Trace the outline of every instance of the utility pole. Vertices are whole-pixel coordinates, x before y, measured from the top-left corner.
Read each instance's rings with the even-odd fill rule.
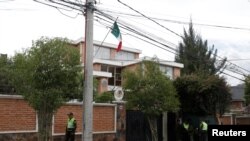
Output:
[[[85,59],[83,59],[84,61],[84,87],[83,98],[84,98],[82,106],[82,141],[92,141],[93,139],[93,86],[93,49],[94,51],[93,42],[93,17],[95,0],[86,0],[86,1],[85,5],[79,3],[79,1],[69,0],[47,0],[43,1],[35,0],[34,1],[42,4],[48,6],[58,9],[62,9],[65,10],[64,7],[70,8],[74,10],[82,12],[85,17],[85,36],[84,47],[81,49],[84,50],[85,56],[84,54]]]
[[[94,0],[86,0],[85,27],[85,53],[84,72],[84,89],[83,98],[84,96],[83,104],[84,108],[83,109],[83,119],[82,130],[83,132],[82,137],[82,141],[92,141],[93,139],[93,131],[92,133],[93,127],[93,49],[93,20],[94,4]]]

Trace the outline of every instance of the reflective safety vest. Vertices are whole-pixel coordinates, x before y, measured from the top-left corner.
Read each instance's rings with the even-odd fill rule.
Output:
[[[189,126],[189,124],[183,123],[184,128],[187,130],[188,130]]]
[[[208,127],[207,123],[203,121],[202,121],[200,125],[201,126],[201,130],[206,131],[207,131]]]
[[[70,118],[72,119],[68,119],[67,126],[67,128],[75,128],[74,121],[75,123],[75,118]]]

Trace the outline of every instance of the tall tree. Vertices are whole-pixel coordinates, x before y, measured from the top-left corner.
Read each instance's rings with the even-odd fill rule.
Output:
[[[226,81],[222,78],[217,75],[224,69],[226,58],[222,59],[218,59],[217,52],[214,48],[214,46],[210,47],[209,48],[207,40],[203,41],[200,35],[196,34],[193,28],[192,22],[190,22],[188,31],[184,30],[184,35],[181,42],[179,44],[179,53],[175,56],[176,61],[184,64],[184,68],[181,70],[181,74],[184,76],[176,80],[175,85],[179,95],[182,107],[181,111],[187,114],[202,115],[204,116],[213,114],[212,115],[216,116],[216,112],[219,113],[223,113],[228,105],[229,104],[231,95],[229,94],[229,90]]]
[[[156,120],[159,115],[166,111],[174,111],[178,110],[179,106],[179,101],[174,87],[171,80],[161,72],[158,63],[152,60],[153,61],[143,61],[136,71],[126,70],[123,74],[124,83],[122,84],[125,91],[126,100],[128,101],[127,106],[128,109],[136,109],[142,111],[147,117],[151,130],[153,141],[158,141],[157,127]]]
[[[69,42],[67,39],[57,38],[49,38],[43,37],[38,40],[34,42],[31,48],[26,50],[21,53],[16,54],[13,58],[14,66],[13,64],[14,85],[16,89],[18,94],[22,94],[27,101],[37,112],[38,116],[38,121],[39,141],[52,141],[52,119],[53,115],[60,106],[66,101],[73,98],[76,98],[80,90],[78,85],[81,85],[80,78],[81,71],[80,64],[80,60],[79,51],[75,48],[69,46]]]
[[[226,58],[222,59],[217,59],[217,51],[218,50],[214,49],[214,46],[210,47],[209,48],[207,40],[203,41],[200,35],[196,34],[193,28],[193,26],[192,22],[190,22],[188,31],[187,32],[184,28],[184,37],[182,38],[182,42],[179,43],[179,46],[178,55],[176,55],[175,60],[178,62],[183,63],[185,67],[181,70],[181,74],[204,73],[202,74],[215,74],[220,71],[224,67],[226,60]]]
[[[11,64],[11,60],[8,58],[6,54],[0,54],[0,94],[2,93],[6,94],[10,94],[14,92],[11,84],[10,77],[11,76],[9,71],[10,69]]]

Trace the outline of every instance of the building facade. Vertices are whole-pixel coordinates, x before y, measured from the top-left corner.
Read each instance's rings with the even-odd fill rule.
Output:
[[[93,72],[94,77],[97,78],[99,86],[98,87],[98,93],[100,94],[107,91],[113,91],[117,89],[120,89],[122,84],[122,79],[121,75],[123,70],[125,69],[129,69],[134,70],[137,66],[139,64],[144,60],[150,60],[152,59],[148,57],[144,57],[140,58],[141,50],[126,47],[122,47],[121,51],[117,52],[116,49],[117,45],[113,44],[106,43],[102,43],[97,41],[94,41],[93,66],[94,71]],[[170,78],[170,79],[174,79],[180,76],[180,69],[184,67],[183,64],[178,63],[171,61],[161,60],[159,59],[160,66],[160,70]],[[84,40],[80,39],[73,42],[72,43],[74,46],[80,49],[81,59],[81,63],[82,61],[84,65],[85,51],[85,47]]]

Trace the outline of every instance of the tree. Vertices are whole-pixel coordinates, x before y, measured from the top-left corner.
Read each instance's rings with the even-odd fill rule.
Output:
[[[183,115],[189,114],[192,115],[203,116],[208,115],[212,115],[216,118],[218,112],[221,115],[226,111],[230,103],[231,99],[231,95],[229,91],[229,87],[226,83],[224,78],[221,78],[217,75],[210,75],[206,77],[199,76],[195,74],[191,74],[193,75],[185,75],[176,79],[174,82],[175,87],[179,95],[181,104],[181,111]]]
[[[188,31],[184,30],[184,35],[181,42],[179,44],[179,53],[175,56],[176,61],[184,64],[184,68],[181,70],[181,74],[183,77],[177,79],[175,83],[176,88],[180,97],[181,105],[181,111],[187,114],[202,115],[204,116],[214,114],[212,115],[216,116],[216,112],[223,113],[228,105],[230,101],[231,96],[229,93],[229,89],[225,80],[217,75],[224,69],[226,58],[218,60],[217,51],[218,50],[214,50],[214,46],[210,47],[209,48],[207,40],[203,41],[200,35],[196,34],[193,28],[192,22],[190,22]]]
[[[214,46],[213,46],[209,48],[207,40],[203,41],[201,37],[201,36],[196,34],[193,28],[192,22],[190,22],[188,31],[187,32],[184,28],[184,37],[182,38],[182,42],[179,43],[179,46],[178,55],[176,55],[175,60],[178,62],[183,63],[185,67],[181,70],[181,74],[201,73],[206,74],[211,74],[209,75],[215,74],[221,70],[225,66],[226,58],[218,60],[217,57],[217,50],[214,50]]]
[[[127,70],[122,73],[124,81],[122,85],[125,90],[125,94],[127,102],[127,109],[134,109],[142,111],[147,117],[151,130],[153,141],[158,141],[157,128],[156,120],[159,115],[166,111],[177,111],[179,107],[179,101],[174,87],[170,79],[161,72],[158,63],[153,60],[151,61],[143,61],[140,66],[138,66],[136,71]]]
[[[79,85],[81,85],[80,78],[81,72],[79,51],[76,48],[70,47],[68,39],[56,38],[49,39],[51,38],[42,37],[33,43],[31,48],[27,49],[20,53],[15,54],[13,58],[13,72],[14,78],[13,82],[18,94],[22,94],[31,106],[37,111],[38,117],[38,129],[39,133],[38,138],[39,141],[51,141],[52,135],[51,129],[52,123],[52,119],[53,115],[60,106],[66,101],[70,99],[77,98],[80,90]]]
[[[10,76],[11,76],[9,72],[11,64],[11,60],[7,57],[7,55],[0,54],[0,93],[7,93],[9,94],[14,92],[10,81]]]

